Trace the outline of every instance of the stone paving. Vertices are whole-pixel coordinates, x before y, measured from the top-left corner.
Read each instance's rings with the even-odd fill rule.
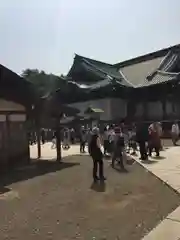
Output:
[[[180,147],[176,146],[178,147],[175,147],[165,148],[165,150],[161,152],[161,156],[159,158],[153,157],[149,160],[152,160],[148,163],[143,162],[139,160],[139,157],[136,157],[136,161],[137,161],[144,167],[149,171],[171,187],[180,194]],[[146,236],[142,239],[145,240],[171,240],[180,240],[180,207],[178,207],[175,211],[168,215],[164,221],[163,221],[153,230]],[[166,202],[169,199],[165,199]]]

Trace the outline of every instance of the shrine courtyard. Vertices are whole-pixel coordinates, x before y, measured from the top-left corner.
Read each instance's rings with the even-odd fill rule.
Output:
[[[74,146],[69,150],[63,153],[63,163],[59,164],[55,163],[55,150],[51,150],[50,144],[48,143],[42,147],[42,159],[39,161],[33,160],[33,163],[28,167],[19,169],[12,173],[10,177],[1,177],[0,210],[1,215],[0,222],[0,239],[3,240],[37,240],[70,240],[74,239],[85,240],[97,239],[98,240],[140,240],[155,227],[174,210],[180,205],[180,198],[178,193],[165,184],[137,162],[132,165],[127,165],[128,173],[123,173],[119,170],[112,169],[108,160],[105,160],[105,173],[107,180],[105,184],[94,184],[92,181],[92,162],[90,157],[86,155],[79,155],[79,146]],[[162,158],[154,161],[150,165],[154,167],[166,160]],[[32,158],[36,158],[36,145],[31,148],[31,154]]]

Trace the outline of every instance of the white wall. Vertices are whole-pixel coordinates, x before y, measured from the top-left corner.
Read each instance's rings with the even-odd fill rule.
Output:
[[[163,113],[162,104],[160,101],[155,101],[157,102],[148,102],[147,105],[147,117],[150,119],[157,119],[157,120],[162,118],[163,117]],[[143,112],[144,110],[143,103],[137,103],[136,107],[136,111],[135,116],[139,118],[143,117]]]
[[[175,103],[175,107],[174,105],[175,109],[174,110],[176,111],[173,111],[173,105],[171,101],[166,101],[166,111],[167,115],[171,117],[171,116],[178,115],[179,115],[180,111],[180,107],[178,103]]]
[[[143,104],[142,103],[138,103],[137,102],[136,107],[135,117],[139,118],[143,116]]]
[[[0,111],[25,111],[25,107],[17,103],[9,101],[3,100],[5,99],[0,99]]]
[[[157,102],[148,102],[148,117],[150,118],[161,119],[163,117],[163,113],[162,104],[160,101],[155,101]]]
[[[127,101],[122,99],[118,99],[112,98],[111,100],[110,98],[111,108],[111,118],[114,119],[118,119],[118,118],[122,119],[126,117],[127,115]]]
[[[78,108],[81,112],[82,115],[84,112],[88,107],[101,108],[105,112],[100,115],[100,119],[106,121],[116,119],[122,119],[126,117],[127,117],[127,101],[122,99],[110,98],[105,99],[93,100],[89,101],[81,102],[71,104],[69,105]],[[159,100],[155,102],[148,102],[147,105],[147,117],[151,119],[155,119],[159,120],[162,119],[163,115],[163,111],[162,104]],[[138,103],[136,106],[136,112],[135,116],[141,118],[139,117],[143,117],[143,103]],[[167,114],[170,116],[173,114],[172,108],[172,104],[169,102],[167,102],[166,107]],[[180,111],[180,106],[177,105],[175,106],[177,115]]]
[[[172,104],[172,102],[168,101],[166,103],[166,111],[167,115],[172,115],[173,111]]]
[[[89,101],[81,102],[70,104],[70,106],[77,108],[81,111],[81,115],[88,107],[100,108],[105,111],[101,114],[100,117],[101,120],[105,120],[106,121],[115,119],[120,118],[125,118],[127,113],[127,106],[126,101],[122,99],[108,98],[103,98],[105,99],[93,100]]]
[[[101,114],[100,117],[101,120],[110,120],[111,118],[111,110],[110,99],[106,98],[108,99],[100,99],[87,101],[83,102],[79,102],[71,104],[69,105],[76,108],[80,110],[80,114],[83,114],[85,110],[89,107],[95,108],[99,108],[103,110],[105,112]]]

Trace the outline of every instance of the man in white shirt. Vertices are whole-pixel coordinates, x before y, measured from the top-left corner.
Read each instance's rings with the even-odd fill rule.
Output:
[[[175,147],[177,144],[178,139],[179,141],[179,132],[180,134],[179,126],[177,122],[174,122],[174,125],[173,123],[171,131],[172,137],[172,141]]]

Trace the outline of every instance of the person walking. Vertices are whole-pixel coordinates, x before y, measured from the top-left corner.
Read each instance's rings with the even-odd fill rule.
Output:
[[[75,132],[74,128],[71,128],[70,132],[71,144],[74,144],[75,142]]]
[[[70,132],[68,128],[65,128],[64,131],[63,146],[62,144],[63,149],[67,149],[66,150],[70,148]]]
[[[147,150],[146,143],[147,141],[148,143],[149,136],[148,132],[148,128],[142,123],[139,123],[136,131],[136,141],[138,142],[140,151],[140,159],[143,160],[148,160]]]
[[[92,157],[93,161],[93,178],[95,182],[99,180],[103,181],[107,179],[104,176],[104,169],[103,158],[103,154],[101,150],[101,143],[99,133],[99,128],[95,127],[92,130],[92,135],[89,147],[90,156]],[[99,169],[99,176],[97,176],[97,172]]]
[[[119,165],[120,165],[122,170],[125,170],[123,159],[123,155],[125,150],[125,143],[124,136],[120,128],[116,127],[118,128],[115,128],[115,134],[114,147],[112,159],[112,167],[114,168],[115,161],[119,160],[118,161]]]
[[[158,123],[156,122],[152,123],[149,127],[148,132],[149,130],[149,137],[148,146],[149,152],[149,156],[153,155],[152,154],[153,149],[155,149],[156,155],[158,157],[160,153],[161,143],[160,136],[161,134]]]
[[[43,128],[41,131],[41,141],[44,146],[45,143],[45,130]]]
[[[56,132],[53,133],[52,142],[51,149],[55,149],[56,147]]]
[[[108,130],[108,134],[109,148],[109,152],[112,156],[114,150],[114,146],[115,136],[115,132],[113,126]]]
[[[109,145],[109,133],[107,127],[107,125],[104,129],[103,138],[104,151],[104,155],[106,155],[109,150],[108,151]]]
[[[88,150],[89,155],[90,153],[90,145],[92,136],[92,132],[90,128],[87,130],[87,136]]]
[[[80,153],[85,153],[85,149],[87,138],[87,134],[85,128],[82,126],[80,134]]]
[[[132,151],[131,155],[136,155],[137,148],[136,139],[136,127],[133,123],[131,130],[129,132],[129,153],[132,148],[133,152]]]
[[[177,142],[179,139],[179,132],[180,134],[179,126],[177,121],[176,120],[172,126],[171,132],[172,140],[174,146],[177,146]]]

